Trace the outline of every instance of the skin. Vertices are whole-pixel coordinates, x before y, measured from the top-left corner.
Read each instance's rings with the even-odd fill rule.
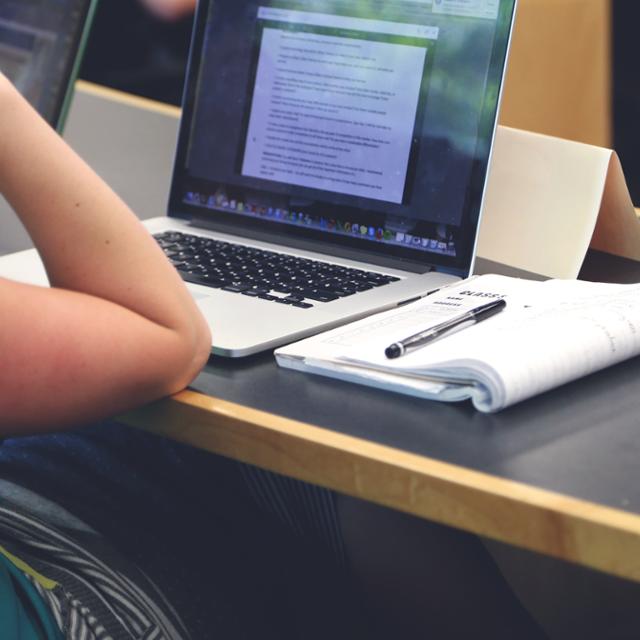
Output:
[[[0,278],[0,436],[56,430],[83,424],[116,414],[184,388],[207,362],[211,341],[208,328],[183,283],[158,246],[127,206],[62,140],[25,101],[4,76],[0,75],[0,191],[20,218],[42,257],[52,288],[36,287]]]
[[[141,2],[147,9],[160,18],[169,21],[177,20],[193,12],[196,5],[196,0],[141,0]]]

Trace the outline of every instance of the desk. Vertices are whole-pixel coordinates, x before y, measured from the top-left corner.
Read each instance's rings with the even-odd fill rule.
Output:
[[[189,390],[124,416],[127,423],[227,456],[449,525],[631,579],[640,581],[640,357],[494,415],[479,415],[469,404],[451,405],[429,402],[277,368],[270,353],[240,360],[212,359]],[[144,111],[115,95],[83,86],[70,115],[67,138],[144,215],[157,215],[157,204],[166,193],[172,157],[163,155],[175,134],[176,116],[146,103]],[[613,278],[624,272],[628,281],[640,280],[640,264],[593,254],[585,266],[584,275],[602,274],[605,265]],[[126,144],[132,155],[122,155],[119,143]],[[154,138],[152,154],[144,145]]]
[[[189,390],[126,416],[128,423],[208,450],[423,517],[628,578],[640,580],[640,436],[640,359],[635,359],[492,416],[479,414],[468,405],[447,405],[414,399],[277,368],[270,353],[240,361],[213,359]]]

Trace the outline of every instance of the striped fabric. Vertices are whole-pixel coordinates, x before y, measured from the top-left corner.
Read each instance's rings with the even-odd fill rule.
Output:
[[[79,600],[70,597],[59,589],[45,589],[38,581],[27,575],[43,599],[51,609],[58,627],[65,633],[65,637],[72,640],[92,640],[105,639],[110,637],[106,630],[91,613],[88,608],[83,606]]]
[[[336,507],[334,492],[321,487],[300,481],[252,466],[239,463],[240,470],[250,493],[260,509],[274,516],[299,537],[311,536],[319,540],[333,553],[339,564],[346,567],[346,552]]]
[[[173,640],[189,639],[189,635],[167,602],[147,578],[134,581],[125,571],[111,568],[122,564],[122,559],[106,557],[104,551],[99,555],[39,519],[15,509],[0,505],[0,544],[36,572],[57,584],[52,588],[43,585],[43,581],[32,575],[26,574],[50,607],[61,630],[69,640]],[[144,590],[139,583],[144,583]]]

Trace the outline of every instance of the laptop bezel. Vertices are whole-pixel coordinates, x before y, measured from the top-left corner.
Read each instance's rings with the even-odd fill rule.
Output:
[[[52,119],[51,124],[55,127],[58,132],[62,132],[66,123],[74,92],[75,86],[75,81],[77,80],[88,40],[98,4],[98,0],[86,0],[85,4],[82,10],[81,28],[77,30],[73,37],[73,42],[71,46],[75,53],[68,61],[65,70],[65,74],[68,79],[65,91],[59,95]]]
[[[62,38],[70,40],[66,45],[69,54],[61,67],[56,71],[60,80],[59,88],[51,92],[51,102],[47,107],[46,112],[41,114],[51,126],[61,133],[64,128],[73,96],[75,82],[78,75],[98,3],[98,0],[82,0],[79,4],[80,16],[76,27],[71,31],[65,24],[65,31],[56,33],[57,42]]]
[[[502,95],[518,0],[512,0],[511,12],[505,46],[497,47],[497,37],[494,42],[489,65],[488,78],[493,73],[498,81],[498,97],[491,110],[482,112],[480,122],[490,128],[487,137],[489,151],[483,159],[476,154],[470,182],[477,183],[472,199],[465,207],[466,224],[473,234],[461,258],[451,259],[441,255],[394,247],[390,250],[387,246],[336,234],[329,234],[303,227],[282,224],[220,211],[185,203],[182,198],[184,187],[182,181],[187,176],[185,167],[194,112],[200,71],[201,56],[210,12],[218,0],[200,0],[196,9],[183,95],[182,112],[168,204],[167,216],[189,222],[195,226],[275,243],[296,248],[311,248],[321,253],[327,253],[377,264],[389,264],[412,271],[435,270],[466,278],[473,270],[481,220]],[[478,144],[485,139],[478,136]]]

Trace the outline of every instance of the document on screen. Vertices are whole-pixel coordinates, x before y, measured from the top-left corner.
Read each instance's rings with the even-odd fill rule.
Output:
[[[242,167],[242,175],[395,203],[402,204],[427,57],[434,41],[423,36],[405,44],[397,36],[363,32],[350,37],[305,30],[294,30],[289,23],[280,28],[268,26],[263,29]],[[372,23],[381,31],[381,21],[358,20],[362,23]],[[437,37],[437,29],[432,29],[428,37]]]

